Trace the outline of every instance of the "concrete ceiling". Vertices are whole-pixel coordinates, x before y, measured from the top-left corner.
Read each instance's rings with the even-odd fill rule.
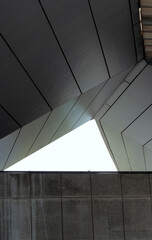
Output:
[[[147,171],[152,170],[152,132],[151,128],[152,112],[152,83],[151,79],[152,73],[152,66],[144,60],[143,42],[140,30],[140,25],[138,13],[139,4],[137,0],[130,1],[126,0],[83,0],[67,0],[63,1],[47,0],[28,0],[24,1],[14,0],[1,0],[0,5],[0,102],[0,171],[8,167],[44,146],[83,124],[91,119],[96,119],[106,143],[118,169],[125,171]]]

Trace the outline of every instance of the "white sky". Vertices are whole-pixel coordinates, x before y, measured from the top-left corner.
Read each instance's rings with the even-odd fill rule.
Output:
[[[103,140],[95,120],[91,120],[85,124],[69,133],[57,140],[36,152],[17,163],[10,167],[4,171],[117,171],[112,159]]]

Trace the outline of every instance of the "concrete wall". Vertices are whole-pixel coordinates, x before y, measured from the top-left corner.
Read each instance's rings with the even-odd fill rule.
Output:
[[[77,173],[12,173],[0,172],[0,239],[5,240],[96,240],[148,240],[152,239],[152,215],[151,202],[152,174],[144,173],[118,173],[110,174],[88,173],[81,174]]]

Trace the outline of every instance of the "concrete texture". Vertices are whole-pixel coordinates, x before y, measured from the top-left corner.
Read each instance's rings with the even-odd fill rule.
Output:
[[[0,239],[7,240],[99,240],[148,240],[152,239],[152,204],[151,200],[152,178],[152,173],[61,173],[50,173],[0,172]]]

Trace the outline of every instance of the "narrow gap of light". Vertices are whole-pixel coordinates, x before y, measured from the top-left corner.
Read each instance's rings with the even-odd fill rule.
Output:
[[[111,157],[103,140],[95,120],[92,120],[62,137],[50,144],[29,156],[17,163],[6,169],[5,171],[117,171],[114,163]]]

